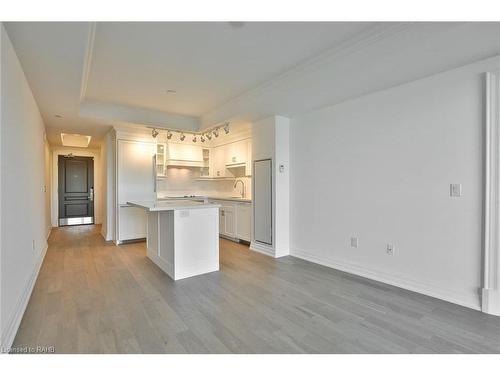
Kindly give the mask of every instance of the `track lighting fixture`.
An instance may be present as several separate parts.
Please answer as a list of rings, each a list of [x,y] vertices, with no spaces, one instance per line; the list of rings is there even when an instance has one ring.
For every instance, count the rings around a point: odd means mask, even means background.
[[[220,130],[223,129],[225,134],[229,134],[230,130],[230,125],[229,121],[205,130],[202,132],[194,132],[188,131],[187,134],[189,136],[193,135],[192,142],[195,143],[198,141],[198,137],[202,143],[208,141],[212,141],[213,137],[218,138],[220,133]],[[186,140],[186,136],[182,130],[163,128],[161,130],[163,137],[163,131],[167,132],[166,133],[165,137],[167,141],[172,139],[175,134],[179,134],[179,140],[182,141]],[[147,128],[152,129],[151,133],[153,138],[157,138],[160,133],[160,131],[153,127],[149,127]]]

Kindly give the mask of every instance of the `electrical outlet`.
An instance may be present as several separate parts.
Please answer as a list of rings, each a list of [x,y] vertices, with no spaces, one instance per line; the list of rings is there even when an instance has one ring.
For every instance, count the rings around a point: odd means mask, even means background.
[[[358,247],[359,242],[357,237],[351,237],[350,242],[351,247],[355,248],[359,248]]]
[[[462,193],[461,186],[461,184],[450,184],[450,196],[453,197],[461,197]]]
[[[394,255],[395,248],[393,244],[387,244],[386,251],[387,255],[392,255],[390,256]]]

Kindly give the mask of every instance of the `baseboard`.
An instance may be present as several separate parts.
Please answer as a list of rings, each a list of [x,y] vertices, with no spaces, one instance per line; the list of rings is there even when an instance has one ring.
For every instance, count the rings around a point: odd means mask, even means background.
[[[8,321],[6,331],[2,333],[2,350],[8,350],[11,348],[27,306],[45,256],[48,248],[48,243],[41,252],[38,258],[33,271],[30,277],[23,293],[17,304],[13,314]]]
[[[482,294],[481,303],[482,301],[482,311],[488,314],[500,316],[500,291],[498,290],[487,289],[483,288],[481,292]]]
[[[263,254],[274,258],[275,256],[274,251],[270,245],[266,245],[253,241],[250,244],[250,250],[252,250]]]
[[[478,294],[471,293],[460,293],[417,281],[386,273],[341,261],[321,257],[299,250],[293,250],[290,255],[298,258],[332,268],[352,274],[384,283],[436,298],[476,310],[481,310]]]

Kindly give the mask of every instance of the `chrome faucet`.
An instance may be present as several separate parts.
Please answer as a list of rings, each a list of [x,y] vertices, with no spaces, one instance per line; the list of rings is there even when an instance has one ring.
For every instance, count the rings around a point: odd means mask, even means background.
[[[245,196],[245,186],[244,182],[241,179],[237,179],[234,183],[233,188],[236,188],[238,182],[241,182],[242,185],[241,196],[243,199]]]

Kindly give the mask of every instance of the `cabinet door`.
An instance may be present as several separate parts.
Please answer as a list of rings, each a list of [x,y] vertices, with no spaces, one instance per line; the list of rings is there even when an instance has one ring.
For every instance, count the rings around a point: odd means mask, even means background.
[[[236,236],[236,222],[235,207],[233,206],[223,206],[224,212],[224,235],[235,238]]]
[[[155,177],[153,173],[153,156],[155,153],[156,146],[152,143],[123,140],[119,140],[118,143],[117,165],[118,163],[117,175],[118,204],[126,204],[127,201],[134,200],[148,200],[153,199],[157,196],[154,191],[155,187]]]
[[[225,160],[226,165],[237,164],[241,164],[246,163],[247,157],[247,140],[244,140],[231,143],[226,146],[227,147],[226,151]]]
[[[236,237],[243,240],[250,241],[251,239],[251,204],[247,203],[239,203],[236,207],[236,223],[237,233]]]
[[[166,155],[166,144],[160,143],[159,142],[156,146],[156,166],[157,176],[161,177],[165,177],[166,175],[166,169],[165,165]]]
[[[146,238],[147,226],[147,216],[145,210],[141,208],[135,207],[119,206],[119,235],[118,240],[121,241],[132,240]]]
[[[225,170],[226,172],[225,163],[225,146],[219,146],[214,148],[214,177],[225,177],[226,175]]]

